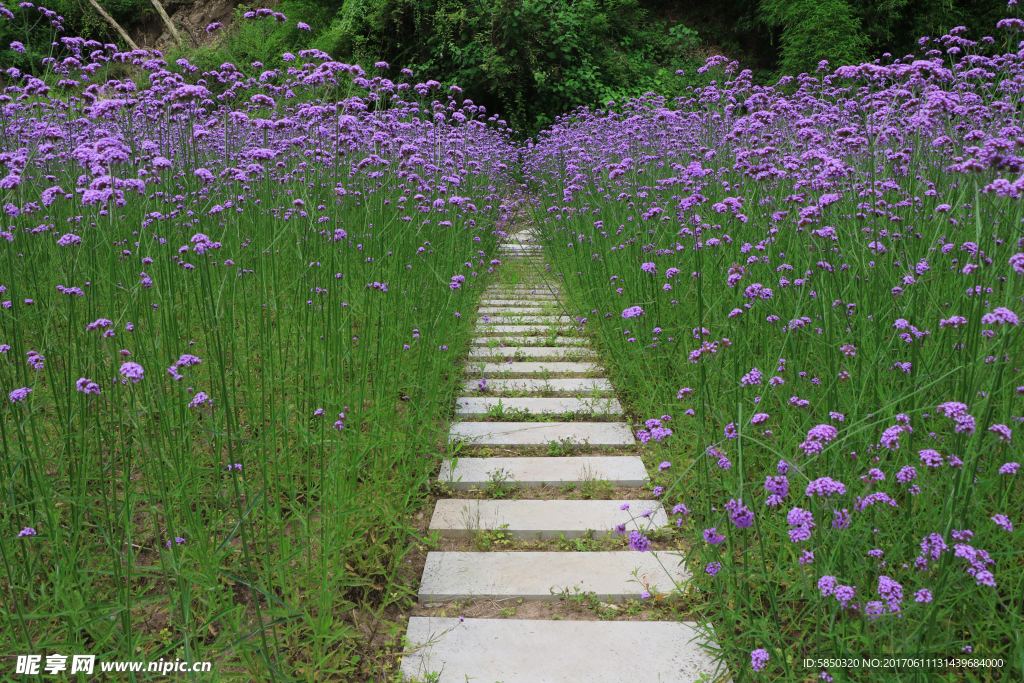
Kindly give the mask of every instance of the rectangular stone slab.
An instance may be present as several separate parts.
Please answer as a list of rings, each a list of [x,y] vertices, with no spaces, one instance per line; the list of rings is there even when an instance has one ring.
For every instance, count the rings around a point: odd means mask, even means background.
[[[427,674],[438,674],[437,683],[463,683],[467,680],[477,683],[696,683],[700,681],[724,681],[727,674],[700,644],[702,637],[694,622],[646,621],[597,621],[478,619],[411,617],[406,634],[410,648],[423,648],[403,654],[400,673],[413,680],[426,680]]]
[[[541,297],[533,294],[530,298],[512,299],[484,299],[480,301],[480,306],[504,306],[527,307],[535,307],[554,306],[558,304],[558,300],[551,297]]]
[[[576,456],[572,457],[510,457],[488,458],[461,458],[443,461],[438,478],[439,482],[447,483],[456,490],[483,489],[492,483],[495,473],[507,483],[517,483],[524,487],[538,487],[544,485],[560,487],[570,483],[576,484],[588,480],[602,480],[610,482],[614,486],[640,487],[648,483],[649,478],[641,458],[637,456]]]
[[[566,325],[508,325],[478,324],[475,331],[479,334],[490,334],[496,336],[504,334],[547,333],[554,329],[556,332],[563,333],[576,331],[576,328]]]
[[[666,524],[666,515],[659,502],[651,500],[505,500],[443,499],[437,501],[429,528],[448,538],[470,538],[477,532],[487,530],[500,530],[515,539],[552,539],[556,533],[569,538],[582,537],[592,533],[596,537],[617,533],[614,527],[624,523],[626,531],[659,528]],[[649,519],[641,518],[642,513],[649,510],[656,511]],[[630,504],[631,510],[623,511],[620,507],[625,503]]]
[[[596,355],[592,349],[575,347],[558,347],[536,346],[529,347],[501,346],[493,347],[485,346],[470,349],[469,358],[473,359],[484,358],[513,358],[517,355],[524,355],[531,358],[555,359],[567,357],[575,358],[592,357]]]
[[[487,320],[482,317],[476,320],[477,325],[484,324],[553,324],[565,324],[574,322],[572,317],[566,316],[552,316],[523,314],[514,316],[506,315],[495,315],[487,316]]]
[[[547,307],[543,307],[535,305],[523,305],[519,306],[480,306],[477,311],[478,315],[486,315],[490,316],[499,315],[511,316],[530,315],[534,316],[543,314]]]
[[[420,603],[435,603],[472,598],[495,599],[515,599],[552,602],[558,600],[562,592],[568,590],[569,596],[591,592],[603,602],[622,602],[628,599],[638,600],[644,591],[667,593],[688,580],[690,575],[679,563],[679,554],[620,551],[598,551],[592,552],[428,552],[418,595]]]
[[[542,289],[522,290],[517,290],[513,291],[505,290],[485,290],[481,295],[481,299],[537,299],[554,301],[562,298],[560,294],[541,288]]]
[[[610,392],[614,389],[607,378],[585,378],[555,379],[487,379],[488,392],[547,392],[585,395],[589,395],[595,391]],[[476,392],[478,388],[478,380],[467,382],[464,386],[464,392]]]
[[[556,288],[552,288],[542,285],[529,285],[525,286],[519,286],[510,288],[506,287],[490,287],[483,290],[485,294],[493,294],[498,293],[506,295],[511,294],[515,294],[519,295],[526,294],[549,294],[557,297],[559,290]]]
[[[545,371],[556,374],[579,373],[585,373],[602,369],[597,364],[585,362],[546,362],[514,361],[510,363],[487,363],[469,362],[466,367],[468,372],[481,372],[485,375],[489,374],[514,373],[535,373],[539,374]]]
[[[587,445],[591,447],[610,446],[617,447],[632,446],[636,443],[633,434],[626,423],[617,422],[457,422],[450,426],[449,441],[465,440],[468,445],[491,446],[533,446],[548,445],[553,441],[561,443],[567,439],[573,447],[582,447]]]
[[[468,396],[456,398],[456,417],[461,418],[486,415],[493,409],[500,407],[506,412],[523,411],[533,414],[585,413],[597,416],[622,415],[622,407],[618,400],[611,398],[547,398],[527,397],[509,398]]]
[[[584,337],[575,337],[557,336],[552,343],[549,336],[539,336],[527,337],[521,336],[499,337],[478,337],[473,339],[472,344],[476,346],[487,346],[495,341],[505,344],[507,346],[528,346],[533,345],[538,346],[550,344],[573,346],[585,346],[589,344],[589,340]]]

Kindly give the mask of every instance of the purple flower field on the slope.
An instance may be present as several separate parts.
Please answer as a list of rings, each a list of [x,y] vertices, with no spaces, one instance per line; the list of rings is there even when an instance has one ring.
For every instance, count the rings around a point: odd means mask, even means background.
[[[381,618],[415,594],[409,578],[395,571],[407,551],[410,520],[426,495],[462,371],[460,362],[473,325],[452,312],[472,310],[485,281],[500,265],[495,248],[510,210],[505,195],[513,149],[504,123],[435,81],[411,81],[411,72],[377,64],[372,75],[316,50],[301,51],[288,68],[248,76],[230,62],[204,73],[183,58],[168,66],[161,54],[60,37],[37,77],[8,70],[9,85],[0,96],[0,203],[6,215],[0,234],[0,412],[3,562],[0,643],[4,651],[96,654],[101,659],[176,657],[218,661],[219,672],[264,679],[297,668],[291,657],[320,663],[350,681],[370,675],[355,618]],[[390,651],[373,662],[375,675],[396,665]],[[279,21],[284,18],[256,12],[251,21]]]
[[[651,94],[601,110],[578,110],[537,137],[528,160],[528,178],[539,191],[533,203],[553,271],[599,340],[652,464],[671,463],[653,479],[667,505],[678,505],[667,533],[680,541],[700,593],[664,594],[707,621],[735,680],[875,679],[868,668],[807,670],[803,657],[965,655],[1003,663],[891,673],[907,677],[945,672],[953,680],[1016,680],[1024,666],[1021,523],[1024,386],[1020,316],[1024,314],[1024,121],[1020,109],[1024,51],[982,55],[992,38],[973,43],[957,29],[937,39],[921,39],[921,55],[785,78],[773,87],[754,86],[747,72],[719,57],[707,60],[715,81],[672,102]],[[997,44],[1015,44],[1024,21],[1000,21]]]

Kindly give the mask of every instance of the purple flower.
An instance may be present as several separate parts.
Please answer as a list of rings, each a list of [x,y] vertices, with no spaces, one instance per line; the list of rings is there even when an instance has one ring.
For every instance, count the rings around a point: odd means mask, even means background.
[[[813,551],[807,550],[802,550],[800,558],[798,560],[799,564],[804,565],[813,563],[814,557]]]
[[[739,528],[750,528],[753,524],[754,518],[753,514],[747,507],[743,505],[742,500],[738,499],[730,499],[725,507],[729,512],[729,517],[733,524]]]
[[[14,403],[24,401],[28,394],[32,392],[32,389],[27,387],[23,387],[14,390],[9,393],[9,398],[10,402]]]
[[[1018,471],[1020,467],[1019,463],[1015,462],[1004,463],[999,469],[997,473],[1007,475],[1014,475]]]
[[[650,544],[648,538],[636,530],[630,532],[629,537],[629,544],[630,548],[636,551],[643,552],[650,550]]]
[[[773,507],[782,504],[783,500],[788,497],[789,489],[789,483],[786,475],[774,476],[767,475],[765,480],[764,489],[771,494],[766,501],[766,505]]]
[[[119,372],[125,379],[129,380],[133,383],[138,383],[143,377],[144,370],[142,366],[134,362],[126,362],[121,365]]]
[[[933,598],[932,592],[927,589],[919,589],[914,595],[915,602],[920,603],[928,603],[932,602]]]
[[[883,492],[875,492],[863,498],[859,496],[857,498],[857,502],[853,508],[857,511],[861,511],[865,509],[869,506],[873,505],[877,502],[887,504],[892,507],[898,507],[897,503],[893,500],[888,495]]]
[[[687,514],[687,515],[692,513],[684,504],[680,503],[673,507],[672,512],[673,515]]]
[[[825,424],[819,424],[808,431],[806,440],[799,445],[806,455],[811,455],[819,453],[824,449],[824,445],[835,439],[838,435],[838,430],[831,425]]]
[[[35,528],[25,526],[18,534],[18,537],[25,537],[38,534]]]
[[[822,597],[827,597],[833,594],[837,582],[835,576],[825,575],[818,580],[817,586],[821,593]]]
[[[658,471],[664,471],[671,467],[671,463],[666,461],[660,464],[658,469],[660,470]]]
[[[708,564],[705,569],[706,573],[713,577],[722,569],[722,563],[715,561]]]
[[[1000,441],[1008,442],[1012,442],[1012,430],[1004,424],[993,424],[988,429],[988,431],[995,433]]]
[[[716,545],[722,543],[725,539],[725,537],[716,533],[716,528],[712,527],[704,530],[703,533],[704,540],[711,545]]]
[[[741,381],[741,386],[747,386],[760,385],[763,376],[761,372],[758,368],[754,367],[749,372],[742,376]]]
[[[811,537],[811,529],[816,526],[814,522],[812,513],[799,507],[792,508],[787,516],[787,523],[793,528],[788,531],[791,542],[795,543],[807,540]]]
[[[663,492],[664,491],[664,487],[660,486],[658,486],[653,489],[653,495],[656,497],[660,496]]]
[[[188,403],[188,407],[193,408],[197,407],[205,403],[209,399],[208,395],[204,392],[200,391],[201,392],[196,393],[192,400]]]
[[[186,539],[182,537],[176,537],[172,540],[178,545],[186,544]],[[172,541],[168,540],[164,547],[170,549],[171,547]]]
[[[638,317],[644,314],[643,309],[639,306],[633,306],[626,309],[622,312],[622,317],[627,319],[632,318]]]
[[[835,588],[834,593],[833,593],[842,608],[846,608],[849,602],[855,598],[855,594],[856,586],[850,586],[840,585]]]
[[[758,413],[753,415],[750,421],[750,425],[755,425],[760,424],[768,420],[771,416],[767,413]]]
[[[311,31],[311,27],[307,24],[304,22],[297,22],[296,26],[297,26],[298,29],[305,31]]]
[[[983,315],[981,320],[982,324],[994,324],[999,325],[1006,324],[1010,324],[1015,326],[1019,325],[1019,318],[1014,312],[1004,307],[997,307],[990,313]]]
[[[847,509],[843,508],[843,510],[833,511],[834,519],[832,522],[832,527],[836,529],[846,529],[849,527],[851,519]]]
[[[805,492],[808,497],[816,495],[819,496],[829,497],[836,493],[841,494],[846,494],[846,488],[844,484],[828,477],[821,477],[810,482],[807,487]]]
[[[76,381],[76,390],[87,395],[93,394],[96,395],[101,395],[101,390],[98,384],[86,378],[83,377]]]
[[[920,545],[921,549],[921,553],[915,561],[915,567],[921,570],[926,570],[928,567],[928,559],[934,560],[938,560],[942,552],[948,551],[948,546],[940,535],[936,533],[932,533],[924,538]]]
[[[924,449],[918,452],[922,464],[931,467],[938,467],[942,465],[944,461],[943,456],[937,451],[933,449]]]
[[[754,672],[760,672],[766,665],[770,658],[768,652],[762,648],[751,651],[751,666]]]
[[[908,465],[901,468],[896,476],[897,481],[901,483],[908,483],[917,477],[916,470],[913,466]]]
[[[1009,518],[1004,514],[997,514],[990,518],[990,519],[1003,529],[1009,532],[1013,532],[1013,525]]]

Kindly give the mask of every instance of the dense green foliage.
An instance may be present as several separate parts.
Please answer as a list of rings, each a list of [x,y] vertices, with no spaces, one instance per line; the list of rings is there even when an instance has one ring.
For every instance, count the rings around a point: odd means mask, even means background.
[[[0,65],[5,70],[12,66],[18,68],[22,73],[42,73],[41,60],[49,56],[56,56],[51,43],[57,39],[50,23],[34,7],[22,8],[16,3],[10,3],[8,8],[15,16],[15,20],[0,20]],[[56,35],[69,36],[80,36],[106,42],[121,42],[109,25],[89,4],[87,0],[46,0],[38,5],[53,11],[63,18],[63,31]],[[150,0],[102,0],[101,5],[113,18],[126,28],[156,14]],[[22,43],[25,48],[24,54],[9,47],[14,40]]]
[[[514,127],[530,135],[577,106],[608,102],[653,91],[671,97],[681,94],[687,85],[704,85],[709,79],[696,72],[709,54],[723,54],[753,71],[756,83],[815,70],[822,59],[834,66],[870,59],[916,54],[919,36],[936,36],[962,24],[975,39],[994,33],[994,23],[1007,12],[1003,0],[737,0],[726,2],[703,0],[682,4],[659,0],[386,0],[280,0],[279,7],[291,20],[269,30],[236,22],[219,48],[201,48],[189,57],[193,63],[215,66],[229,59],[238,64],[260,63],[281,67],[277,54],[312,47],[324,50],[337,59],[367,66],[381,60],[399,68],[411,68],[418,78],[460,84],[466,97],[507,118]],[[50,31],[30,29],[37,14],[14,8],[19,20],[0,24],[0,65],[28,70],[49,52]],[[85,0],[54,0],[46,5],[66,17],[66,33],[110,41],[117,37]],[[103,0],[103,6],[128,29],[154,16],[147,0]],[[23,42],[29,50],[24,55],[5,48],[13,39]],[[311,26],[309,33],[295,28],[299,20]]]

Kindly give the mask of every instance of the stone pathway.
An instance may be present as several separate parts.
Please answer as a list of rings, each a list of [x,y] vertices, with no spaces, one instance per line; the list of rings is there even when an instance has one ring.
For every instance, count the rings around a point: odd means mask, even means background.
[[[503,260],[521,259],[528,272],[523,284],[513,287],[493,286],[487,290],[478,310],[477,329],[468,367],[476,373],[459,399],[448,439],[512,452],[556,444],[567,454],[578,448],[629,447],[636,443],[597,358],[569,315],[560,314],[558,288],[547,276],[532,234],[524,231],[502,246]],[[716,680],[714,661],[697,645],[694,624],[663,621],[572,621],[411,617],[407,633],[410,652],[402,658],[401,672],[409,680],[447,683],[636,682]],[[689,578],[673,554],[658,560],[657,553],[628,551],[604,552],[429,552],[419,590],[420,604],[440,603],[471,598],[552,601],[566,588],[590,592],[605,603],[639,599],[645,587],[634,577],[643,576],[651,585],[670,586]],[[480,531],[500,529],[511,539],[551,539],[558,533],[567,539],[616,533],[613,527],[624,524],[627,531],[666,524],[666,512],[656,500],[632,501],[631,511],[621,510],[624,500],[489,500],[446,499],[437,502],[429,528],[447,538],[469,538]],[[613,486],[640,487],[650,480],[638,455],[538,457],[525,452],[518,457],[461,458],[444,463],[439,478],[457,490],[484,489],[498,478],[524,487],[555,486],[603,479]],[[519,421],[525,410],[532,414],[592,413],[594,421],[560,422]],[[474,421],[500,409],[501,421]],[[507,397],[510,392],[531,394],[525,397]],[[649,521],[640,515],[651,509]]]

